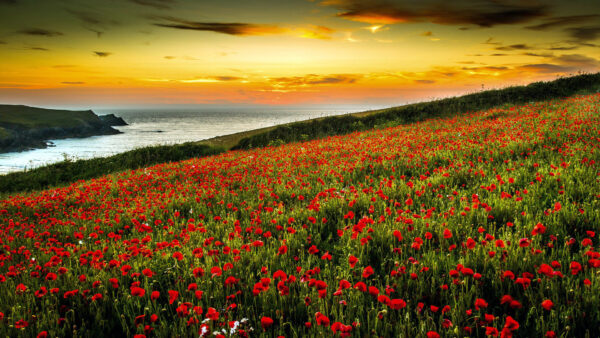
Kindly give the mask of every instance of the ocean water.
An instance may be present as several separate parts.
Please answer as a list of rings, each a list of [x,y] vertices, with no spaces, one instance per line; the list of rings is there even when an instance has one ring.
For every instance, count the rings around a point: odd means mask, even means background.
[[[53,145],[44,149],[36,149],[22,152],[0,153],[0,174],[30,169],[67,159],[85,159],[97,157],[103,157],[146,146],[172,144],[201,140],[223,135],[291,122],[320,117],[367,110],[372,107],[355,107],[301,108],[238,108],[218,108],[186,110],[110,110],[94,109],[97,116],[112,113],[123,118],[130,125],[114,128],[120,130],[123,134],[54,140],[50,140]]]

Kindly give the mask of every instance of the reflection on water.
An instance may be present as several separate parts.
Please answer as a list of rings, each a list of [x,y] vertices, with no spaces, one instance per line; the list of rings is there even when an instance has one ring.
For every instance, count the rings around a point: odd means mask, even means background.
[[[43,149],[37,149],[29,151],[0,154],[0,173],[5,173],[38,167],[47,164],[64,160],[65,158],[74,159],[83,159],[108,156],[133,149],[150,145],[171,144],[193,141],[290,122],[330,115],[365,110],[365,108],[346,108],[333,109],[287,109],[283,111],[271,108],[258,111],[249,109],[238,109],[233,112],[227,110],[207,112],[189,111],[180,112],[116,111],[95,111],[99,115],[113,113],[124,118],[130,125],[115,128],[123,132],[123,134],[99,136],[80,139],[72,139],[52,140],[53,146]]]

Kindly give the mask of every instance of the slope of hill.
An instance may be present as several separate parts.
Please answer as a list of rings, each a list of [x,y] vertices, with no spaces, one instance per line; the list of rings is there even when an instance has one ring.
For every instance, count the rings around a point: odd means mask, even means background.
[[[595,73],[563,78],[547,82],[538,82],[523,86],[487,91],[456,97],[379,110],[328,117],[292,123],[218,137],[198,142],[172,146],[147,147],[105,158],[62,162],[27,171],[0,175],[0,193],[27,191],[68,184],[83,179],[87,179],[114,172],[138,168],[164,162],[182,160],[194,157],[210,155],[232,149],[241,149],[297,142],[377,128],[383,128],[441,116],[450,117],[492,107],[507,106],[522,103],[562,98],[578,93],[583,94],[600,92],[600,73]]]
[[[47,146],[46,141],[50,139],[56,139],[74,137],[87,137],[97,135],[115,134],[120,132],[103,121],[90,110],[86,111],[77,111],[46,109],[19,105],[0,105],[0,152],[17,151],[33,148],[42,148]]]
[[[236,151],[113,174],[62,188],[14,196],[0,201],[0,312],[2,336],[167,337],[209,336],[296,337],[600,337],[600,253],[598,249],[600,226],[600,141],[598,137],[600,93],[474,112],[280,146]]]

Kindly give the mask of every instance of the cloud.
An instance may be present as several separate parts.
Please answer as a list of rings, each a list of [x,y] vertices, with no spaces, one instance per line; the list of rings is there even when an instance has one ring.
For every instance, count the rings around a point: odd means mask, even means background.
[[[354,84],[363,76],[358,74],[334,74],[326,75],[308,74],[303,76],[281,77],[268,78],[267,81],[272,88],[265,91],[286,92],[295,91],[314,86],[326,85],[349,84]]]
[[[564,66],[568,66],[578,71],[597,71],[600,67],[600,61],[594,58],[585,55],[579,54],[566,54],[552,58],[553,61],[560,64]]]
[[[419,80],[414,80],[415,83],[424,84],[432,84],[436,82],[435,80],[421,79],[417,79]]]
[[[580,47],[576,46],[551,46],[545,49],[555,51],[562,51],[578,49]]]
[[[67,12],[74,16],[76,18],[81,21],[83,27],[88,30],[97,34],[99,39],[110,26],[120,24],[114,20],[108,20],[104,18],[101,14],[89,11],[67,9]]]
[[[264,35],[285,33],[287,30],[278,26],[274,25],[253,24],[247,23],[230,23],[208,22],[197,22],[180,19],[172,17],[162,17],[162,19],[168,21],[168,23],[154,23],[155,26],[185,30],[208,31],[231,35]]]
[[[483,44],[494,45],[501,45],[502,43],[498,41],[494,40],[496,39],[492,37],[490,37],[484,42],[483,43]]]
[[[61,84],[74,85],[80,85],[85,84],[85,82],[77,81],[65,81],[61,82]]]
[[[130,2],[132,2],[136,4],[153,8],[161,10],[167,9],[171,9],[173,4],[175,3],[175,0],[130,0]]]
[[[335,7],[341,11],[336,16],[346,19],[373,24],[388,24],[414,22],[428,22],[445,25],[475,25],[481,27],[491,27],[502,24],[514,24],[527,22],[546,15],[547,7],[531,1],[521,2],[502,0],[457,0],[450,2],[443,2],[435,0],[409,1],[397,0],[393,1],[379,0],[372,1],[354,0],[323,0],[320,5]]]
[[[524,27],[532,30],[546,30],[551,29],[557,27],[566,26],[574,24],[581,24],[581,22],[600,18],[600,15],[596,14],[590,15],[582,15],[566,16],[556,17],[544,19],[544,22],[540,24]]]
[[[600,26],[588,26],[584,27],[579,27],[567,28],[565,31],[573,38],[580,42],[586,42],[595,40],[600,37]]]
[[[434,35],[433,34],[431,31],[428,31],[421,33],[421,36],[429,37]]]
[[[500,46],[495,48],[496,50],[503,51],[523,50],[528,50],[537,49],[527,44],[512,44],[514,45]]]
[[[95,56],[102,57],[107,57],[113,54],[112,52],[97,51],[93,51],[93,53]]]
[[[49,49],[41,47],[28,47],[27,49],[31,50],[40,51],[49,51]]]
[[[539,53],[528,52],[520,54],[526,56],[541,57],[551,57],[554,55],[550,53]]]
[[[6,44],[8,43],[2,40],[0,40],[0,45]]]
[[[246,78],[233,76],[210,76],[208,77],[198,77],[190,79],[178,79],[156,78],[150,78],[142,79],[142,81],[153,82],[167,82],[190,83],[212,83],[221,82],[242,81],[246,81]]]
[[[332,38],[332,34],[336,31],[328,27],[317,25],[311,25],[307,28],[299,28],[297,36],[305,38],[318,39],[327,40]]]
[[[64,34],[58,31],[50,30],[39,28],[27,28],[29,29],[24,29],[17,32],[20,34],[22,34],[34,36],[39,36],[52,37],[61,36]]]
[[[295,27],[282,27],[278,25],[268,24],[236,23],[210,22],[197,22],[171,17],[159,17],[163,22],[157,22],[153,24],[156,26],[177,29],[214,32],[223,34],[239,36],[247,36],[270,35],[286,34],[303,38],[320,39],[331,39],[336,30],[325,26],[315,25],[311,25]]]
[[[517,67],[518,70],[522,71],[540,73],[566,73],[572,71],[572,68],[570,67],[547,63],[540,63],[538,64],[528,64]]]

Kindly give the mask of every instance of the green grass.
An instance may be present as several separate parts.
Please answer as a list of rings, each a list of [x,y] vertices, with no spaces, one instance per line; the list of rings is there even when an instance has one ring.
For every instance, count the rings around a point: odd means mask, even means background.
[[[218,147],[214,147],[193,143],[185,143],[177,145],[145,147],[107,157],[103,157],[85,160],[72,161],[68,160],[24,172],[10,173],[0,177],[0,194],[18,191],[26,191],[43,189],[50,186],[56,186],[97,177],[102,174],[135,169],[161,163],[176,161],[183,158],[207,156],[222,153],[225,149]]]
[[[226,150],[245,149],[316,139],[371,129],[378,129],[425,120],[434,117],[446,117],[489,108],[567,97],[576,94],[592,93],[600,91],[600,73],[579,75],[546,82],[538,82],[527,85],[484,91],[467,95],[377,110],[313,119],[227,135],[184,145],[150,147],[127,152],[104,159],[68,161],[26,171],[0,176],[0,195],[13,192],[28,191],[69,184],[78,180],[97,177],[114,172],[138,168],[167,161],[177,161],[200,156],[215,154]],[[118,157],[123,163],[117,165],[113,163]],[[46,115],[44,123],[49,123],[50,115]],[[145,160],[138,161],[143,152]],[[87,112],[78,112],[85,118]],[[13,113],[12,117],[15,121],[19,119]],[[0,127],[0,138],[3,131]],[[169,151],[173,154],[165,156]]]
[[[9,125],[24,129],[29,129],[45,127],[52,127],[70,128],[79,126],[88,123],[101,123],[99,119],[91,110],[83,111],[57,110],[32,107],[20,105],[0,105],[0,126],[5,125]],[[4,133],[0,133],[1,138]]]
[[[241,138],[232,149],[246,149],[284,143],[303,141],[376,128],[382,128],[400,124],[411,123],[434,117],[444,117],[510,104],[520,104],[566,97],[576,94],[583,94],[600,91],[600,73],[562,78],[548,82],[538,82],[523,86],[518,86],[501,89],[484,91],[462,96],[372,111],[328,117],[284,125]]]

